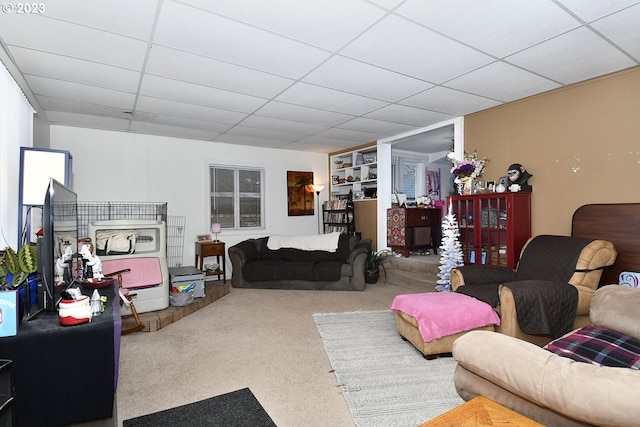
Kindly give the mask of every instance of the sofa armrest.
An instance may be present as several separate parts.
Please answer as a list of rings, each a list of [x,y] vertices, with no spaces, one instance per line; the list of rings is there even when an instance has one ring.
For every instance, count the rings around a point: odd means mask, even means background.
[[[596,325],[609,328],[630,336],[640,339],[640,312],[637,307],[640,307],[640,289],[617,285],[607,285],[596,290],[591,301],[591,306],[589,315],[592,323]]]
[[[640,408],[637,404],[637,391],[640,387],[640,371],[629,369],[604,367],[578,362],[559,356],[528,342],[501,334],[487,331],[472,331],[454,341],[452,352],[459,365],[469,371],[507,391],[536,404],[580,421],[597,425],[609,425],[630,426],[637,425],[637,421],[640,416]]]
[[[452,269],[451,274],[451,283],[453,291],[460,286],[469,285],[498,284],[515,281],[515,271],[506,267],[482,265],[468,265]]]

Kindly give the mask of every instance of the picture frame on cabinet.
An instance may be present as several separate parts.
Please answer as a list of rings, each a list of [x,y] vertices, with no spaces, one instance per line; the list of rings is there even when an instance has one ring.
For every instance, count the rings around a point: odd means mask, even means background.
[[[495,181],[491,180],[486,182],[486,187],[489,192],[494,192],[495,190],[495,185],[496,187]]]
[[[504,176],[499,178],[498,185],[502,185],[506,187],[507,187],[508,183],[508,177],[506,176]]]
[[[484,181],[481,179],[474,179],[472,183],[472,193],[474,194],[478,194],[484,191]]]
[[[339,184],[340,177],[337,175],[333,175],[332,178],[332,184]]]

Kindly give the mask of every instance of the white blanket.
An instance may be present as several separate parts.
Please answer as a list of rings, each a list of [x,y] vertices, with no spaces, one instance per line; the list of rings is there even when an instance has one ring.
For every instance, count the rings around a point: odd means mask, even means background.
[[[336,232],[326,234],[314,235],[286,236],[288,235],[272,235],[268,237],[267,247],[272,250],[276,250],[282,248],[292,248],[311,251],[312,250],[321,250],[331,252],[336,252],[338,245],[339,237],[341,233],[337,232]]]

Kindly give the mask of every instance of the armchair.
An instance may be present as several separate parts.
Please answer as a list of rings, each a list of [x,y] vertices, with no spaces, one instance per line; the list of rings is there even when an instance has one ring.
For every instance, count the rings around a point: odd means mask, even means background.
[[[497,332],[525,340],[541,346],[571,330],[589,324],[589,309],[593,294],[597,288],[603,269],[614,264],[617,253],[612,243],[604,240],[563,236],[540,235],[530,239],[524,246],[516,270],[498,266],[470,265],[453,269],[451,273],[451,284],[454,291],[475,297],[493,306],[500,316],[502,322],[496,328]]]

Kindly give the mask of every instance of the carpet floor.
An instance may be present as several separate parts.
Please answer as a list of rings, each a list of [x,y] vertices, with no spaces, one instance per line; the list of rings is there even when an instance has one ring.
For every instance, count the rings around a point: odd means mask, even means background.
[[[455,361],[450,357],[443,357],[433,360],[427,360],[409,342],[405,342],[397,332],[394,314],[389,310],[340,313],[314,314],[313,317],[332,367],[357,427],[393,427],[416,426],[464,403],[455,390],[453,379]]]
[[[262,427],[277,427],[253,394],[248,388],[239,390],[193,403],[123,421],[123,427]]]

